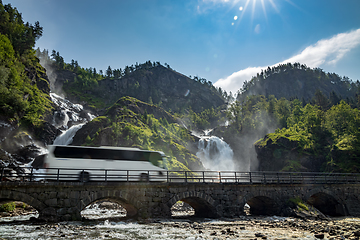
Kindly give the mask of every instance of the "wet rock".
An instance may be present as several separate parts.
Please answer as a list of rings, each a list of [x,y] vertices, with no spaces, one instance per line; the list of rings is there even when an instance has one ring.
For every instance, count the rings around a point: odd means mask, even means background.
[[[322,234],[314,234],[314,237],[318,239],[324,239],[325,235],[324,237],[324,234],[320,233]]]
[[[110,202],[104,201],[106,202],[102,202],[99,204],[99,208],[112,209],[112,210],[119,209],[120,207],[120,205],[116,203],[112,202]]]
[[[266,237],[264,234],[260,233],[255,233],[255,237],[260,237],[261,238]]]

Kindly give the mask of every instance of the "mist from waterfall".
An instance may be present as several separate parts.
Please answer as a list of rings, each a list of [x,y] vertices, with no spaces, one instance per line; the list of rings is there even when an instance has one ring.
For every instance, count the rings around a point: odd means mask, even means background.
[[[198,148],[197,157],[199,157],[205,168],[209,170],[220,171],[234,171],[235,167],[233,159],[233,151],[229,145],[224,141],[218,137],[214,136],[201,136],[198,144]]]

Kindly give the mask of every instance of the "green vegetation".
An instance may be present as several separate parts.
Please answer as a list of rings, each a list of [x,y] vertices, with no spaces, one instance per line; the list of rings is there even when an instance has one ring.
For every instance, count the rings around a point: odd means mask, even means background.
[[[3,204],[0,207],[0,212],[11,212],[15,210],[16,206],[15,202],[11,202]]]
[[[222,107],[219,107],[215,109],[213,108],[205,109],[204,111],[197,113],[195,112],[190,108],[187,113],[180,116],[184,121],[189,128],[194,129],[208,129],[216,127],[225,122],[225,113],[222,112]]]
[[[290,198],[289,201],[295,204],[296,204],[296,207],[297,205],[299,211],[306,210],[304,211],[309,211],[309,206],[308,208],[307,204],[303,203],[301,199],[298,197],[294,198]]]
[[[205,79],[196,77],[191,79],[172,70],[168,64],[162,65],[158,62],[147,61],[142,64],[137,64],[116,69],[109,66],[104,74],[102,70],[98,71],[94,68],[84,68],[80,67],[77,61],[73,60],[69,63],[65,63],[63,58],[60,53],[53,50],[50,57],[48,50],[43,50],[37,49],[37,56],[57,71],[56,72],[58,81],[63,81],[63,89],[69,97],[78,101],[85,101],[91,106],[98,109],[103,109],[109,107],[121,97],[128,96],[134,97],[142,101],[159,106],[170,112],[185,113],[189,107],[193,106],[192,99],[202,100],[200,105],[195,105],[193,109],[196,112],[205,110],[214,107],[210,102],[215,102],[217,107],[223,104],[229,96],[226,92],[219,88],[214,87],[211,82]],[[200,99],[198,95],[204,95]],[[173,85],[174,81],[178,83]]]
[[[194,139],[187,130],[179,125],[172,116],[160,108],[140,101],[134,98],[128,97],[123,97],[107,110],[104,116],[95,119],[89,123],[91,129],[91,125],[98,126],[97,130],[86,136],[86,145],[104,145],[104,143],[114,146],[121,146],[138,147],[151,150],[163,151],[169,158],[167,167],[171,170],[181,170],[198,169],[202,167],[195,155],[191,154],[186,147],[188,143],[194,142]]]
[[[48,112],[51,108],[50,101],[48,98],[49,85],[46,77],[45,70],[41,67],[33,49],[35,42],[42,34],[42,28],[37,21],[34,26],[28,23],[24,23],[20,13],[14,8],[12,8],[10,4],[4,5],[0,2],[0,115],[6,118],[11,122],[19,122],[22,126],[40,128],[44,121],[44,114]]]
[[[354,97],[360,86],[360,81],[353,82],[348,77],[341,77],[334,73],[325,73],[322,69],[318,68],[312,69],[303,64],[297,63],[286,63],[263,70],[249,81],[245,81],[243,87],[239,90],[237,98],[239,101],[250,95],[263,95],[266,97],[273,95],[279,99],[283,97],[289,100],[295,97],[299,99],[303,102],[316,101],[319,106],[323,108],[322,104],[327,104],[323,102],[322,96],[315,94],[320,90],[326,96],[330,96],[330,101],[332,105],[337,104],[340,98],[346,99],[354,104],[358,101]],[[311,99],[315,96],[316,99]]]
[[[311,170],[321,171],[350,172],[360,172],[360,150],[359,146],[360,140],[360,111],[356,108],[352,108],[350,104],[342,100],[338,104],[331,106],[330,102],[324,95],[325,102],[330,103],[325,107],[319,106],[315,100],[310,104],[304,105],[299,99],[287,100],[284,98],[278,100],[272,95],[268,99],[260,95],[248,97],[241,102],[238,101],[232,104],[228,111],[228,116],[232,122],[231,127],[241,135],[250,132],[260,132],[264,135],[270,128],[274,129],[272,133],[266,134],[266,136],[255,143],[258,148],[268,148],[273,154],[273,158],[283,161],[282,168],[277,170],[290,171],[299,171],[304,166],[300,163],[301,157],[312,156],[313,161],[317,161],[312,165],[319,165]],[[318,98],[315,94],[314,99]]]

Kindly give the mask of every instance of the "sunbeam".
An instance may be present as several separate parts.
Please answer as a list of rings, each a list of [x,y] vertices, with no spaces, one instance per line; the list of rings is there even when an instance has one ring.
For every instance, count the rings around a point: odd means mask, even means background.
[[[265,5],[264,0],[261,0],[261,3],[263,11],[266,21],[267,21],[267,16],[266,9]]]

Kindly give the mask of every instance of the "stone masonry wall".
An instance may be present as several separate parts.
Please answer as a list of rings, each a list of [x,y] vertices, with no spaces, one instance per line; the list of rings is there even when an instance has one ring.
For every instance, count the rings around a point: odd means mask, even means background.
[[[264,185],[227,183],[223,184],[195,183],[91,183],[29,183],[1,182],[0,187],[0,200],[13,200],[22,201],[36,208],[40,214],[39,218],[51,221],[81,220],[81,210],[95,201],[107,199],[121,204],[127,211],[129,217],[147,218],[152,217],[171,217],[171,206],[180,200],[190,204],[194,208],[196,216],[203,217],[234,217],[244,214],[244,205],[249,202],[255,204],[265,199],[269,205],[265,206],[272,209],[275,214],[281,215],[283,210],[290,198],[299,197],[305,202],[315,194],[320,193],[333,199],[338,203],[337,207],[347,215],[360,216],[360,210],[359,185],[293,185],[289,184],[279,185]]]

